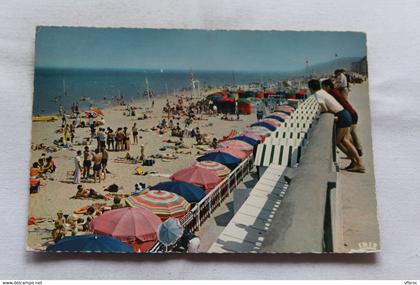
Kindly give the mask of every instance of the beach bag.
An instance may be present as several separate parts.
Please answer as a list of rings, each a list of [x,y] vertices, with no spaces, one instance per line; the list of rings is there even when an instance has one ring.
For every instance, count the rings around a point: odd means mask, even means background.
[[[144,160],[142,165],[145,166],[153,166],[155,162],[155,161],[151,159],[148,159]]]
[[[106,191],[116,193],[114,192],[118,192],[119,188],[118,185],[114,184],[110,185],[106,190]]]
[[[142,175],[143,172],[141,167],[137,167],[135,170],[137,175]]]

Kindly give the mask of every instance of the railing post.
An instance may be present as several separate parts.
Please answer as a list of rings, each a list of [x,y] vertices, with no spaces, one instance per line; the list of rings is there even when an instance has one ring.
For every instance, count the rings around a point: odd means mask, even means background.
[[[200,219],[200,207],[197,208],[198,212],[197,210],[197,215],[196,219],[197,219],[196,221],[198,230],[200,230],[200,224],[201,226]]]
[[[208,212],[209,217],[212,212],[211,210],[212,210],[211,202],[212,198],[212,196],[210,196],[208,200],[209,209]]]

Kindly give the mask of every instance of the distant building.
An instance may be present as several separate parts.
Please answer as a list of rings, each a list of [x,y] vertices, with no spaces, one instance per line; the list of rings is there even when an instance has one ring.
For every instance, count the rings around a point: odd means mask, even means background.
[[[353,62],[351,68],[352,71],[366,76],[368,75],[368,67],[367,58],[366,56],[361,59],[361,60],[357,62]]]

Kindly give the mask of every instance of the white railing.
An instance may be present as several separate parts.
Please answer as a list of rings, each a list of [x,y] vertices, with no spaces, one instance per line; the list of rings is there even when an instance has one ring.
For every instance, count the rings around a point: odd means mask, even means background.
[[[253,154],[243,161],[224,179],[210,192],[186,214],[180,221],[185,230],[190,232],[194,232],[200,229],[201,226],[222,203],[245,177],[245,176],[249,174],[253,167]],[[166,251],[166,247],[161,243],[158,240],[148,252],[154,253]]]

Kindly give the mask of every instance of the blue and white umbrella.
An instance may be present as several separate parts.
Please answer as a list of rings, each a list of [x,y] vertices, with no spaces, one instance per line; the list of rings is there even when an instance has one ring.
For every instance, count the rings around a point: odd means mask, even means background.
[[[175,244],[183,234],[184,230],[182,226],[179,221],[179,220],[173,218],[169,218],[159,226],[158,231],[158,239],[163,245],[168,246]]]

